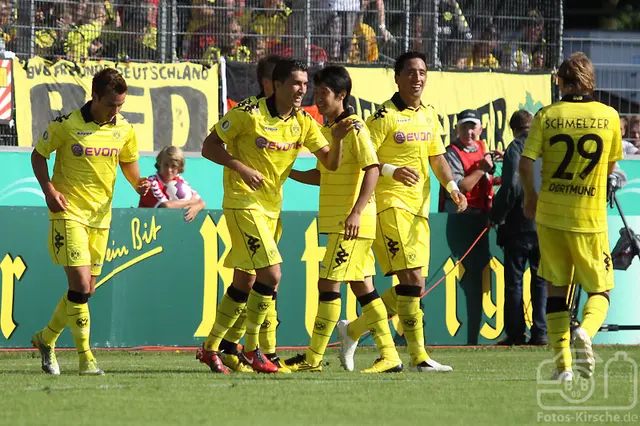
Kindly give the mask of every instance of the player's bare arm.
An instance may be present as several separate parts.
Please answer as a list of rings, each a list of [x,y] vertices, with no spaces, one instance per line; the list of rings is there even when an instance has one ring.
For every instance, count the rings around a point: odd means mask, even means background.
[[[321,178],[321,173],[318,169],[314,169],[305,171],[300,171],[293,169],[295,170],[291,170],[289,177],[297,182],[309,185],[319,186]]]
[[[67,206],[67,202],[63,194],[57,191],[50,180],[47,163],[47,159],[34,149],[31,157],[31,161],[34,174],[40,185],[45,196],[45,199],[48,207],[51,212],[56,213],[66,210]]]
[[[145,195],[150,188],[150,182],[145,178],[141,178],[140,174],[140,170],[138,160],[133,162],[120,162],[120,166],[124,176],[138,194]]]
[[[420,177],[419,173],[410,167],[405,166],[399,167],[389,163],[380,163],[380,176],[392,176],[393,179],[409,187],[417,185],[419,183]]]
[[[242,179],[251,189],[256,190],[260,189],[263,184],[264,178],[261,173],[245,165],[240,161],[234,157],[226,150],[224,142],[220,138],[214,131],[205,139],[202,150],[203,157],[215,163],[228,168],[238,173]]]
[[[524,192],[524,215],[532,220],[535,216],[538,196],[537,195],[534,188],[533,175],[534,171],[533,166],[534,161],[527,157],[522,156],[519,163],[519,169],[520,177]]]
[[[345,240],[356,239],[359,234],[361,219],[361,215],[371,198],[375,189],[379,176],[379,165],[374,164],[362,169],[365,171],[362,183],[357,200],[345,222]]]
[[[465,195],[461,191],[465,191],[460,184],[461,188],[458,188],[453,179],[451,169],[443,154],[440,155],[430,156],[429,161],[430,161],[430,165],[436,177],[442,186],[445,187],[450,194],[452,199],[457,206],[457,212],[460,213],[467,209],[467,200]]]

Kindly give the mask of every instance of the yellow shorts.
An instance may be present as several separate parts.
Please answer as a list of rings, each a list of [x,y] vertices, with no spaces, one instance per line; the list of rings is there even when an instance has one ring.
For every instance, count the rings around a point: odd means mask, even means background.
[[[109,229],[105,229],[89,227],[72,220],[60,219],[52,219],[50,223],[48,246],[54,264],[71,267],[82,266],[91,266],[91,275],[96,276],[100,275],[105,257],[109,234]]]
[[[430,230],[427,218],[414,215],[406,210],[397,208],[390,208],[377,214],[377,222],[376,239],[373,246],[374,252],[383,273],[387,276],[391,275],[398,271],[416,268],[422,268],[422,275],[427,277],[430,254]]]
[[[375,260],[371,248],[374,240],[368,239],[358,238],[354,240],[344,240],[344,234],[330,233],[328,239],[325,255],[320,267],[319,278],[340,282],[364,281],[364,277],[375,275]]]
[[[582,233],[560,230],[538,225],[537,228],[541,257],[538,275],[558,287],[568,286],[574,281],[582,286],[587,293],[600,293],[612,289],[614,285],[614,279],[613,266],[610,252],[607,232],[593,233]]]
[[[277,244],[282,233],[280,219],[271,218],[256,210],[224,209],[232,247],[224,262],[225,267],[238,269],[251,274],[255,274],[255,270],[282,263],[282,259]]]

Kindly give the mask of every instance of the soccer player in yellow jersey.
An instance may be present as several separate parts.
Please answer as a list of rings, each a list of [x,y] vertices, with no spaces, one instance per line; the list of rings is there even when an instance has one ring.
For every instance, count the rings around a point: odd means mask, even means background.
[[[253,370],[242,363],[240,350],[238,344],[245,334],[246,306],[235,322],[225,335],[219,346],[222,362],[231,370],[237,372],[253,372]],[[266,314],[265,320],[260,327],[259,338],[259,345],[265,356],[278,366],[278,373],[290,372],[276,353],[276,331],[278,324],[276,305],[278,288],[276,287],[273,294],[273,302]],[[272,76],[276,63],[283,58],[278,55],[270,55],[257,62],[257,81],[261,92],[256,96],[250,96],[239,103],[238,108],[257,103],[260,98],[273,96],[274,90]],[[281,235],[281,227],[277,225],[275,240],[277,244]],[[238,273],[246,273],[253,276],[251,281],[255,281],[255,270],[245,270]]]
[[[226,265],[235,268],[234,280],[218,306],[215,322],[209,335],[197,355],[198,359],[209,366],[213,372],[228,373],[228,369],[220,362],[219,343],[247,305],[246,340],[242,354],[245,362],[256,371],[271,373],[277,372],[278,367],[265,357],[258,347],[258,333],[273,300],[273,293],[281,278],[280,264],[282,260],[276,242],[276,236],[282,201],[282,186],[287,178],[300,149],[304,145],[330,170],[336,170],[341,161],[342,139],[350,127],[350,122],[336,127],[331,148],[314,119],[299,107],[307,90],[308,79],[306,65],[292,59],[284,59],[276,64],[273,74],[275,94],[268,98],[261,98],[256,103],[233,109],[216,124],[205,141],[202,152],[204,157],[225,167],[223,177],[224,188],[223,207],[233,245]],[[255,276],[243,271],[255,269]]]
[[[361,305],[368,326],[381,353],[381,357],[364,373],[402,372],[402,364],[392,338],[384,304],[373,286],[372,276],[375,272],[375,261],[371,248],[375,238],[376,214],[374,191],[379,175],[379,164],[369,133],[363,121],[348,104],[352,82],[345,67],[329,66],[314,75],[316,105],[328,122],[321,131],[330,138],[332,127],[345,119],[356,123],[356,129],[345,138],[341,165],[334,173],[319,164],[316,169],[304,172],[293,170],[290,177],[303,183],[320,185],[319,232],[329,235],[324,259],[320,269],[318,309],[310,344],[305,353],[286,360],[285,364],[293,371],[322,371],[321,362],[329,340],[341,313],[340,282],[348,282]]]
[[[428,266],[430,233],[428,223],[430,188],[429,165],[441,184],[447,188],[459,211],[466,209],[466,199],[453,180],[450,168],[444,157],[445,150],[442,141],[442,128],[435,110],[432,106],[423,104],[421,98],[427,79],[426,57],[423,53],[411,51],[398,56],[395,63],[395,80],[399,91],[366,120],[381,167],[381,176],[376,187],[377,226],[374,252],[383,272],[387,275],[396,275],[400,283],[385,292],[382,298],[389,314],[393,316],[397,313],[402,324],[411,359],[410,364],[412,369],[423,372],[432,371],[452,371],[451,367],[441,364],[430,358],[424,346],[423,313],[420,307],[420,298],[425,286],[423,274]],[[359,336],[366,331],[366,320],[362,316],[351,323],[344,321],[337,323],[341,344],[341,361],[347,370],[353,369],[353,357]]]
[[[54,263],[63,266],[68,280],[69,289],[59,302],[48,325],[33,336],[32,342],[39,350],[42,357],[42,369],[47,373],[57,375],[61,373],[54,352],[56,340],[67,325],[70,327],[80,359],[78,372],[82,375],[103,375],[89,346],[90,326],[89,299],[95,291],[96,280],[103,266],[111,219],[111,207],[118,163],[126,178],[139,193],[144,194],[149,188],[148,180],[140,178],[138,145],[133,128],[119,112],[126,98],[127,88],[125,80],[115,69],[106,68],[94,76],[92,84],[92,99],[81,108],[52,121],[34,149],[31,159],[34,173],[42,188],[50,212],[49,249]],[[47,162],[52,152],[56,152],[53,177],[49,177]]]
[[[606,203],[608,175],[612,173],[618,160],[623,158],[620,126],[617,112],[612,108],[594,100],[592,94],[595,89],[595,74],[592,62],[581,52],[572,54],[557,70],[562,100],[538,111],[535,117],[520,160],[520,172],[525,194],[524,212],[529,217],[535,217],[540,246],[541,258],[538,274],[548,282],[547,317],[549,339],[554,350],[557,369],[552,378],[564,382],[573,380],[572,358],[569,346],[572,341],[576,350],[576,363],[580,374],[587,378],[593,374],[595,363],[591,342],[604,321],[609,307],[609,291],[614,287],[612,262],[609,248]],[[580,326],[571,333],[567,293],[571,282],[579,283],[589,296],[583,308],[583,318]],[[533,161],[542,156],[542,185],[539,195],[533,189]]]

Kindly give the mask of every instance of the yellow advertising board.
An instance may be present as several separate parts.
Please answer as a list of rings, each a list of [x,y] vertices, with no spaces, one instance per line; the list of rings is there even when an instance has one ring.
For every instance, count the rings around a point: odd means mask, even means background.
[[[442,119],[444,129],[447,134],[445,145],[455,136],[456,114],[466,109],[475,109],[481,114],[484,128],[482,137],[491,148],[503,149],[514,138],[508,124],[510,116],[518,109],[526,109],[533,113],[543,106],[551,103],[551,76],[544,74],[511,74],[491,72],[449,72],[429,71],[427,75],[427,86],[423,94],[423,103],[433,105]],[[375,68],[348,68],[353,82],[352,94],[356,99],[358,112],[366,119],[379,105],[390,98],[397,89],[395,82],[393,69]]]
[[[153,151],[172,144],[191,151],[198,151],[211,126],[218,120],[219,108],[219,78],[217,65],[210,68],[197,64],[116,63],[105,61],[89,61],[83,64],[75,64],[64,60],[53,63],[37,57],[22,63],[14,59],[14,72],[18,138],[19,146],[33,146],[51,119],[81,106],[91,98],[91,85],[93,76],[106,67],[116,67],[125,78],[129,87],[127,99],[121,112],[135,127],[140,151]]]

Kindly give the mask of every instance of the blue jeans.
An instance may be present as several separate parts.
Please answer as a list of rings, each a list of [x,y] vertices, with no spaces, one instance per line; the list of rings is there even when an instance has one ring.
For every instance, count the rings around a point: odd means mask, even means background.
[[[526,329],[524,314],[524,306],[522,294],[523,288],[523,275],[526,269],[527,262],[529,262],[531,277],[531,300],[533,311],[533,324],[531,328],[531,338],[546,337],[547,332],[546,321],[546,303],[547,295],[546,282],[537,275],[540,258],[538,241],[536,233],[526,233],[513,238],[509,238],[503,247],[504,251],[505,302],[504,309],[505,331],[508,338],[516,340],[522,339]]]

